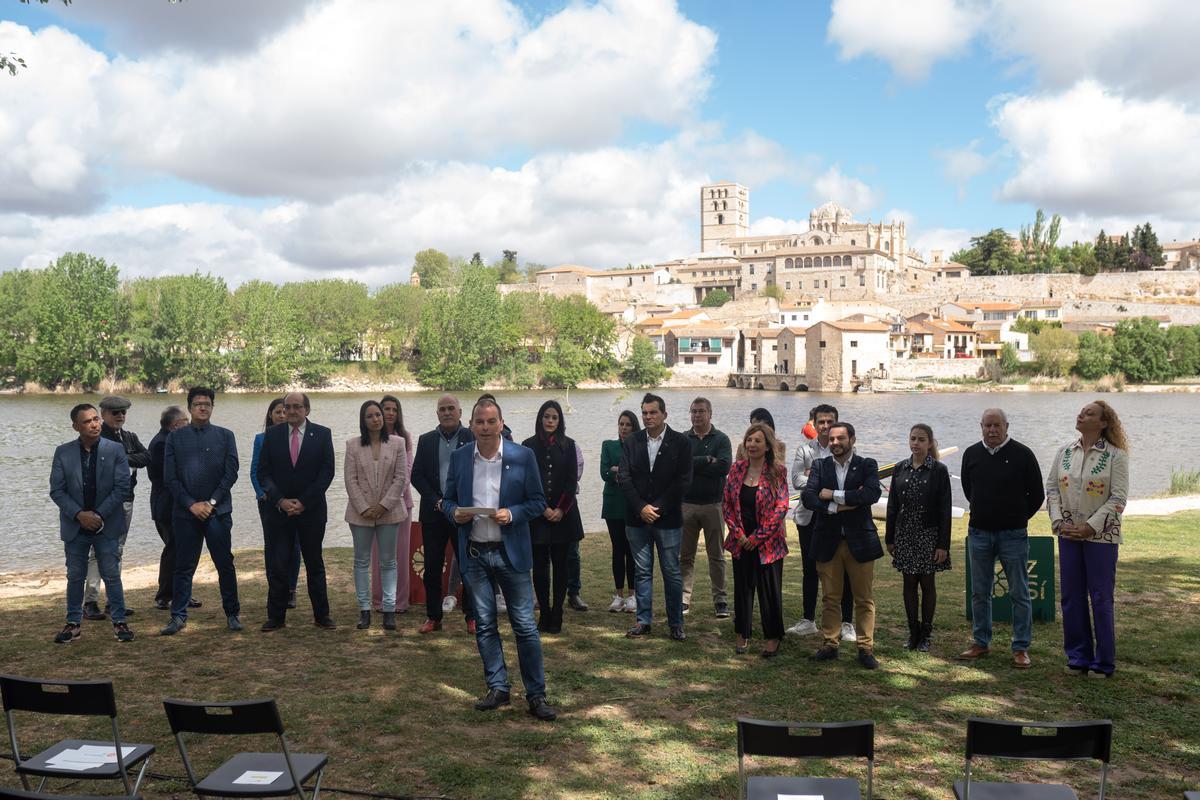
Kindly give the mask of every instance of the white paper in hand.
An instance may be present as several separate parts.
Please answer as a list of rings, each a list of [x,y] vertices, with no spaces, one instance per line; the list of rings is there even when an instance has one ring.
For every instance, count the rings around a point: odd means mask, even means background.
[[[272,783],[283,774],[281,771],[246,771],[239,777],[231,782],[234,784],[249,785],[268,785]]]

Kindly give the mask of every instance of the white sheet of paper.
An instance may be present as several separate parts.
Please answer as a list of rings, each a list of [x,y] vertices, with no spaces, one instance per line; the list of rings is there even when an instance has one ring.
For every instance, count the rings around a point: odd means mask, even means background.
[[[88,758],[96,757],[100,759],[102,763],[116,763],[116,752],[114,747],[110,746],[82,745],[74,751],[81,756]],[[129,758],[135,749],[134,747],[122,747],[122,754],[123,758]]]
[[[268,771],[246,771],[231,783],[235,784],[252,785],[267,785],[273,782],[283,774],[282,772]]]
[[[74,771],[84,771],[98,767],[103,766],[103,762],[91,760],[78,760],[57,757],[46,762],[48,766],[54,769]]]
[[[457,510],[461,510],[474,516],[489,516],[497,512],[497,508],[473,507],[461,507]]]
[[[779,794],[777,796],[777,800],[824,800],[824,795],[807,795]]]

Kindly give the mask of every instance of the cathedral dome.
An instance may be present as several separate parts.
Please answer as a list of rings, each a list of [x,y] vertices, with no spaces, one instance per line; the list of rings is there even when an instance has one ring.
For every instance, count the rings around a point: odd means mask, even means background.
[[[810,218],[814,220],[825,221],[849,221],[852,217],[851,212],[842,207],[836,202],[831,200],[811,212]]]

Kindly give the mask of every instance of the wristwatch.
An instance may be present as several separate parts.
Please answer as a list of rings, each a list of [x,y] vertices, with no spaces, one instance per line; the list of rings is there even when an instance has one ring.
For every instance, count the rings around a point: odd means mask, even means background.
[[[211,498],[207,501],[210,506],[214,508],[217,504],[216,500],[212,498]]]

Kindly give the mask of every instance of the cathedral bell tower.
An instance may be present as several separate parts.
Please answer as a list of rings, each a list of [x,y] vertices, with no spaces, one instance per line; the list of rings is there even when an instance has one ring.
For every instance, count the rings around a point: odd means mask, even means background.
[[[705,253],[714,253],[721,252],[720,241],[727,238],[747,236],[749,227],[749,191],[747,187],[731,182],[720,182],[701,187],[700,196],[701,242],[701,251]]]

